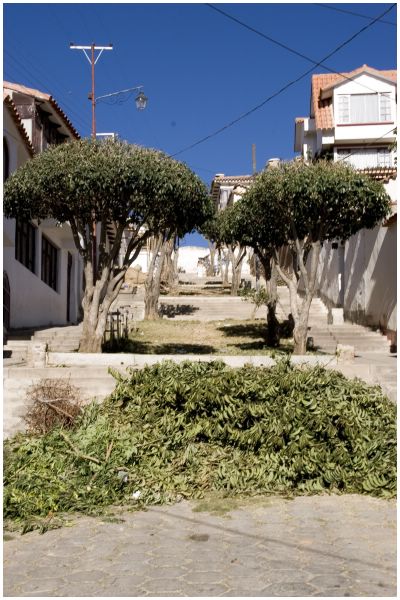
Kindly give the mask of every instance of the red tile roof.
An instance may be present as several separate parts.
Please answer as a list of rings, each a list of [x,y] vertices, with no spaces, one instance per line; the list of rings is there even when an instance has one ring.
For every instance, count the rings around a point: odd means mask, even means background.
[[[66,115],[51,95],[47,94],[35,89],[24,86],[24,85],[3,81],[3,90],[10,90],[24,94],[30,96],[48,103],[52,107],[56,113],[61,119],[64,124],[71,134],[73,138],[80,139],[80,135],[74,127]]]
[[[362,169],[357,169],[358,171],[368,175],[378,180],[384,181],[388,181],[391,179],[397,179],[397,167],[369,167]]]
[[[312,76],[312,87],[311,92],[312,112],[315,118],[316,129],[328,129],[334,127],[332,104],[332,98],[321,99],[321,91],[327,90],[336,85],[363,72],[383,77],[396,83],[397,77],[397,70],[377,70],[372,68],[367,65],[364,65],[348,73],[340,73],[316,74]]]
[[[230,176],[220,175],[216,175],[214,179],[211,184],[211,195],[214,201],[217,201],[219,196],[219,191],[221,186],[231,186],[235,187],[238,186],[249,187],[254,180],[255,176],[253,175]]]
[[[13,120],[16,125],[25,146],[28,152],[32,158],[35,153],[35,151],[19,115],[16,107],[11,98],[7,93],[8,92],[3,91],[3,102],[10,114]]]

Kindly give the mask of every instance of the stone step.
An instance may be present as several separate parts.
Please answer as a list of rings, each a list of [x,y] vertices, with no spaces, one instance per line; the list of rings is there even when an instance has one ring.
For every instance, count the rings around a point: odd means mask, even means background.
[[[99,366],[95,364],[96,360],[96,355],[93,355],[94,359],[94,364],[81,366],[74,366],[68,367],[62,366],[32,367],[9,367],[3,369],[3,378],[47,378],[70,377],[83,379],[100,377],[104,376],[111,377],[108,372],[108,366]],[[116,367],[120,372],[124,373],[125,369],[122,365],[120,368]]]

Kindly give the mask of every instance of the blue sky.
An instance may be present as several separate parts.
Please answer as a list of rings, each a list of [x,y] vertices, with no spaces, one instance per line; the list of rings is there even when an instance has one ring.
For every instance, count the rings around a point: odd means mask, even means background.
[[[51,93],[83,137],[90,135],[91,107],[87,96],[91,86],[90,66],[82,51],[69,50],[69,42],[85,45],[113,43],[114,50],[103,53],[96,65],[96,96],[106,94],[142,84],[149,101],[146,111],[138,112],[131,97],[120,104],[109,105],[99,102],[97,108],[97,131],[114,132],[130,142],[160,149],[173,155],[228,124],[313,67],[312,63],[271,42],[222,15],[205,4],[70,3],[22,4],[3,4],[4,50],[3,78]],[[274,156],[290,160],[293,156],[294,118],[309,114],[310,74],[233,126],[175,157],[185,162],[209,185],[215,174],[238,175],[252,173],[252,144],[256,145],[257,169],[262,169],[268,159]],[[249,26],[317,62],[371,22],[368,18],[376,17],[389,8],[391,4],[269,4],[220,3],[213,5]],[[389,23],[376,22],[325,62],[334,71],[350,71],[365,63],[378,69],[396,69],[396,27]],[[382,19],[396,23],[395,7]],[[187,243],[198,243],[199,237],[194,234]],[[323,67],[315,67],[314,72],[328,72]]]

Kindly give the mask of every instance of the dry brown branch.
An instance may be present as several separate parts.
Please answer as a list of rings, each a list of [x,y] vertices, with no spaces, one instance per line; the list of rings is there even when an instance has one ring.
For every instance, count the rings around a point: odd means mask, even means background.
[[[27,392],[27,397],[30,407],[25,417],[27,428],[29,432],[43,434],[57,427],[72,428],[81,411],[81,402],[79,389],[69,383],[68,379],[60,378],[58,379],[42,379],[36,384],[30,387]]]

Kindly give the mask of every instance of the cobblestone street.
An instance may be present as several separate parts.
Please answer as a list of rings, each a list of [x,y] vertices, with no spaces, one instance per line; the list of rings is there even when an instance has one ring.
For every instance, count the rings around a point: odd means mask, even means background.
[[[236,596],[387,596],[396,596],[396,505],[394,501],[386,501],[364,496],[348,495],[344,496],[297,497],[293,500],[269,498],[238,501],[231,511],[217,516],[211,513],[212,504],[200,504],[185,502],[166,507],[153,507],[145,512],[114,512],[114,523],[105,518],[76,518],[69,526],[40,535],[36,532],[23,535],[8,532],[4,546],[4,596],[11,596]]]

